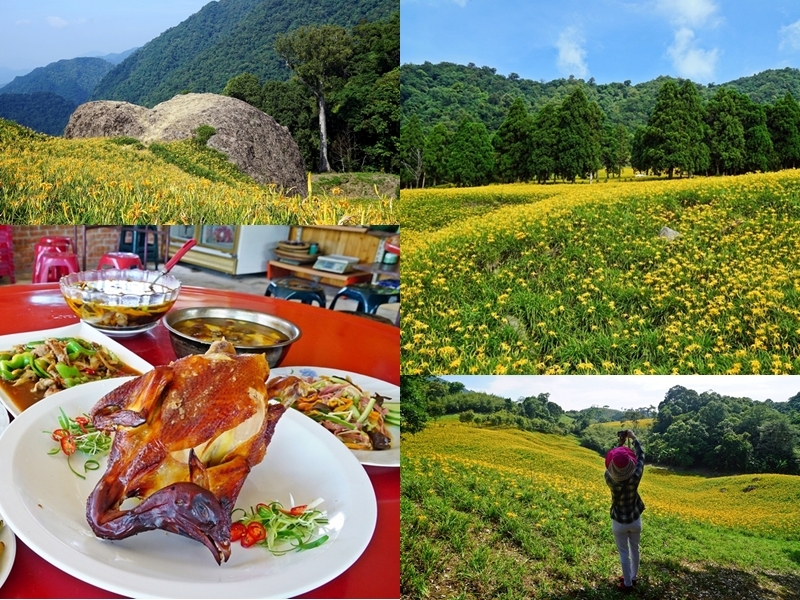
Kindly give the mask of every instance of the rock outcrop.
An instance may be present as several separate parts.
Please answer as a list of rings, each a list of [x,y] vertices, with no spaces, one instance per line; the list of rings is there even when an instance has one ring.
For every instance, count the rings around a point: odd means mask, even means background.
[[[276,184],[287,192],[307,195],[306,171],[300,151],[287,128],[280,125],[270,116],[240,100],[215,94],[204,93],[179,95],[150,109],[120,101],[94,101],[80,105],[71,116],[64,133],[66,138],[131,136],[145,143],[179,140],[193,137],[196,129],[202,125],[211,125],[217,132],[208,140],[208,145],[222,152],[245,173],[261,184]]]

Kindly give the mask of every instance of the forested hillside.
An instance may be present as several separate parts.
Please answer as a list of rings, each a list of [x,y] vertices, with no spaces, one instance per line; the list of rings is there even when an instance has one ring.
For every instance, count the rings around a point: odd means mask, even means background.
[[[274,44],[277,35],[304,25],[333,24],[351,27],[364,20],[371,21],[387,18],[400,9],[398,0],[310,0],[300,3],[289,0],[222,0],[208,4],[181,24],[168,30],[144,46],[110,72],[99,84],[93,95],[94,99],[122,100],[149,107],[166,100],[183,91],[220,93],[229,79],[244,72],[252,73],[263,80],[287,80],[291,74],[275,53]]]
[[[630,81],[597,85],[592,78],[586,82],[572,77],[548,82],[524,79],[513,73],[506,76],[496,73],[495,68],[458,65],[451,63],[433,64],[427,62],[421,65],[407,64],[401,66],[401,98],[403,123],[415,114],[425,129],[442,122],[453,130],[465,115],[484,123],[490,132],[499,128],[515,97],[522,97],[529,110],[537,111],[552,100],[561,101],[578,87],[583,87],[589,101],[597,102],[611,124],[623,124],[632,131],[638,126],[645,124],[656,103],[656,96],[663,83],[674,78],[662,77],[634,85]],[[800,98],[800,69],[786,68],[779,70],[770,70],[723,84],[696,85],[701,98],[706,101],[721,87],[727,87],[749,96],[755,103],[772,103],[789,91],[795,98]]]
[[[54,136],[62,135],[70,117],[77,105],[55,94],[48,92],[37,92],[29,94],[0,94],[0,118],[7,119],[39,132]]]
[[[86,102],[101,79],[113,68],[113,64],[101,58],[82,57],[66,60],[61,60],[42,67],[37,68],[27,75],[17,77],[11,82],[0,88],[0,94],[27,94],[39,92],[49,92],[55,94],[76,105]],[[0,115],[6,118],[12,118],[6,115]]]

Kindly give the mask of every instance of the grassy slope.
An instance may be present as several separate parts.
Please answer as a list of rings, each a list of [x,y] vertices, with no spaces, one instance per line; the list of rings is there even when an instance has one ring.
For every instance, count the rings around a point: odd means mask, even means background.
[[[330,224],[393,223],[398,221],[389,198],[349,199],[317,194],[307,199],[296,196],[284,196],[277,190],[259,185],[240,173],[218,153],[209,148],[200,148],[188,141],[159,144],[149,151],[133,140],[105,139],[68,140],[41,135],[7,121],[0,120],[0,221],[7,223],[128,223],[205,222]]]
[[[401,508],[401,590],[403,598],[616,598],[615,580],[620,571],[608,517],[608,491],[603,481],[603,460],[594,452],[578,447],[574,438],[505,430],[489,430],[452,422],[434,424],[422,433],[404,438]],[[647,466],[640,491],[647,506],[643,519],[642,562],[637,597],[657,599],[700,598],[794,598],[800,594],[800,519],[795,508],[800,497],[800,477],[773,475],[710,478],[676,474]]]

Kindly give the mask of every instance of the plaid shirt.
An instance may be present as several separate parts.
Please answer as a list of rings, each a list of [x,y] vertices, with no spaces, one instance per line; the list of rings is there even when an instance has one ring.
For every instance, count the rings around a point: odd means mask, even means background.
[[[636,450],[637,462],[633,475],[627,480],[620,482],[613,481],[606,469],[605,480],[611,491],[612,497],[612,504],[610,512],[611,519],[622,524],[628,524],[637,520],[645,509],[645,505],[638,493],[638,487],[643,474],[644,464],[644,453],[639,441],[635,438],[634,445]]]

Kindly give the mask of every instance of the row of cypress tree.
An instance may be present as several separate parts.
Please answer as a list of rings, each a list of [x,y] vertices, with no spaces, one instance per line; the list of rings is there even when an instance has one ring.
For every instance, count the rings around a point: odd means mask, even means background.
[[[754,103],[749,97],[729,88],[721,87],[707,103],[703,102],[696,85],[687,79],[678,83],[668,79],[659,90],[653,110],[647,123],[632,132],[622,124],[610,125],[597,103],[589,101],[581,88],[577,88],[559,103],[551,102],[532,114],[521,97],[513,100],[503,124],[491,135],[484,124],[465,115],[454,132],[440,122],[425,133],[416,115],[412,115],[401,130],[400,141],[401,176],[404,187],[420,187],[450,184],[461,186],[484,185],[491,182],[537,181],[541,183],[557,178],[573,182],[578,178],[593,178],[602,166],[607,175],[619,175],[622,167],[629,165],[643,173],[675,175],[725,175],[796,167],[800,162],[800,106],[789,92],[770,106]]]

